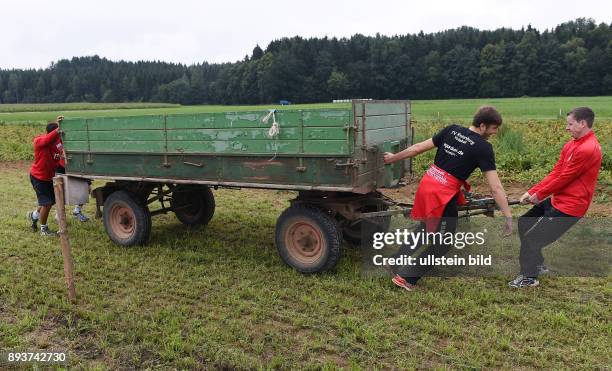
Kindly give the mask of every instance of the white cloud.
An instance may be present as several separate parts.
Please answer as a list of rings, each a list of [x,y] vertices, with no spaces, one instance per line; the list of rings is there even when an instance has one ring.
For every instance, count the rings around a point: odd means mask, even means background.
[[[490,0],[440,1],[415,1],[369,0],[335,1],[311,0],[307,2],[267,0],[253,1],[215,1],[177,0],[173,2],[154,0],[149,1],[109,0],[102,2],[68,0],[64,1],[22,0],[3,2],[1,9],[3,36],[1,45],[0,68],[42,68],[59,59],[94,54],[114,60],[160,60],[190,64],[204,61],[215,62],[228,62],[242,59],[257,44],[264,47],[272,40],[287,36],[320,37],[325,36],[348,37],[356,33],[371,35],[378,33],[386,35],[441,31],[465,25],[486,29],[505,27],[518,28],[529,24],[542,30],[579,17],[590,17],[599,22],[611,22],[612,8],[608,1],[527,0],[511,1]]]

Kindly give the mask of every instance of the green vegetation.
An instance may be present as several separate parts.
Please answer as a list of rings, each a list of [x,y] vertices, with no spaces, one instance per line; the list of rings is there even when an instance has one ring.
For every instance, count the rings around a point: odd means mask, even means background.
[[[580,18],[543,31],[528,26],[519,30],[508,29],[480,30],[467,26],[430,34],[381,35],[371,36],[356,34],[348,38],[284,38],[270,42],[265,49],[256,46],[250,56],[234,63],[185,65],[160,62],[114,62],[98,56],[77,57],[57,61],[49,68],[37,70],[0,70],[0,103],[71,102],[166,102],[186,104],[262,104],[286,99],[296,103],[310,103],[350,98],[397,99],[408,97],[416,99],[545,96],[596,96],[612,94],[612,28],[608,22],[597,24],[591,19]]]
[[[550,97],[528,98],[480,99],[434,100],[416,100],[412,101],[413,120],[420,122],[452,122],[458,120],[469,121],[478,107],[482,105],[494,105],[499,109],[505,120],[519,120],[524,121],[537,119],[548,120],[563,118],[568,111],[578,106],[590,106],[597,114],[596,120],[612,119],[612,96],[604,97]],[[60,114],[69,117],[99,117],[165,114],[262,110],[273,109],[289,109],[346,108],[350,103],[337,103],[298,104],[289,106],[269,105],[237,105],[233,106],[211,105],[182,106],[169,104],[156,106],[147,103],[139,104],[112,104],[106,105],[87,103],[53,105],[55,104],[0,105],[0,123],[42,123],[54,119]]]
[[[91,110],[103,110],[126,109],[131,109],[140,108],[144,109],[151,108],[161,108],[178,107],[178,104],[158,103],[93,103],[82,102],[78,103],[48,103],[26,104],[0,104],[0,113],[21,112],[37,112],[60,111]]]
[[[293,194],[288,192],[244,190],[216,190],[217,211],[210,225],[200,230],[186,229],[171,214],[155,218],[150,246],[133,248],[117,247],[110,242],[99,219],[83,224],[70,219],[69,228],[75,262],[78,306],[67,304],[58,239],[44,239],[28,230],[24,212],[34,207],[34,197],[27,180],[25,165],[1,166],[2,194],[11,196],[0,203],[0,325],[0,349],[68,349],[73,367],[89,369],[162,368],[193,368],[197,366],[237,368],[266,367],[329,368],[339,367],[386,368],[604,368],[612,362],[609,350],[610,278],[544,278],[541,289],[516,291],[506,288],[507,278],[427,278],[422,282],[426,290],[409,294],[393,286],[385,277],[362,277],[360,252],[347,247],[341,264],[330,274],[303,276],[284,266],[273,247],[274,222]],[[88,204],[85,212],[93,214],[93,205]],[[518,254],[515,242],[510,247]]]

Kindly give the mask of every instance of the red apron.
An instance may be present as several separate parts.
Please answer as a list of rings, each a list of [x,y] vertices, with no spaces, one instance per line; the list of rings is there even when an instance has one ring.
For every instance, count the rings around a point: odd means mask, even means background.
[[[426,228],[426,232],[435,232],[437,229],[446,206],[457,194],[458,196],[457,205],[465,205],[467,202],[461,191],[461,185],[468,191],[470,190],[469,184],[465,181],[457,179],[456,177],[434,165],[432,165],[425,173],[420,182],[414,200],[414,206],[411,212],[411,218],[414,220],[425,222]]]

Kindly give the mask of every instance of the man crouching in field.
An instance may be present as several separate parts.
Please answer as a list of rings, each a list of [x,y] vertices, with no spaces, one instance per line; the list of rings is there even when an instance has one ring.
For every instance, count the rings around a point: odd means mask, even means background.
[[[521,272],[509,285],[514,288],[532,287],[539,286],[538,275],[547,271],[541,249],[555,241],[585,215],[592,200],[602,160],[601,147],[592,130],[595,114],[589,107],[578,107],[568,113],[566,128],[573,138],[565,144],[561,152],[560,157],[550,173],[540,182],[523,194],[520,200],[522,204],[529,203],[536,205],[519,218],[518,227],[521,244],[519,261],[520,259]]]
[[[40,233],[44,236],[51,236],[56,235],[50,231],[47,225],[48,216],[51,208],[55,203],[54,189],[52,180],[55,174],[57,165],[57,161],[54,157],[55,151],[55,145],[59,136],[58,122],[49,122],[46,128],[46,134],[35,137],[33,141],[34,151],[34,162],[30,170],[30,180],[37,197],[38,205],[37,210],[28,212],[27,216],[33,231],[37,231],[37,224],[40,220]]]
[[[415,197],[411,218],[422,222],[421,230],[424,226],[427,232],[454,233],[456,229],[458,213],[457,206],[466,202],[461,191],[462,186],[469,191],[469,186],[466,181],[477,167],[481,169],[489,185],[494,198],[506,218],[504,228],[505,236],[512,232],[512,217],[504,189],[497,174],[493,149],[491,144],[487,141],[490,136],[496,134],[502,122],[501,116],[495,108],[490,106],[482,106],[476,113],[470,128],[454,125],[447,126],[430,139],[416,144],[398,153],[384,153],[384,162],[387,164],[413,157],[437,147],[434,163],[426,172],[420,182]],[[414,288],[417,281],[432,268],[418,264],[402,267],[397,271],[390,267],[394,274],[392,281],[396,285],[410,291]],[[451,246],[446,244],[432,244],[419,256],[424,258],[431,255],[434,259],[442,257],[450,250]],[[411,255],[417,247],[403,245],[394,256]]]

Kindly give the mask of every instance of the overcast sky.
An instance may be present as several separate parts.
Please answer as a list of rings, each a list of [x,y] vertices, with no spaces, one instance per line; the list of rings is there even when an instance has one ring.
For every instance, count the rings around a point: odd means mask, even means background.
[[[349,37],[356,33],[371,35],[378,33],[389,35],[440,31],[466,25],[482,29],[493,29],[501,27],[518,28],[529,24],[542,31],[578,17],[585,17],[608,23],[612,21],[612,1],[582,0],[536,0],[502,1],[492,0],[418,1],[358,0],[346,1],[320,0],[280,1],[264,0],[242,1],[221,0],[209,1],[182,0],[167,1],[106,0],[102,1],[74,0],[21,0],[0,2],[0,21],[2,33],[0,45],[0,68],[45,68],[53,61],[76,56],[98,55],[113,60],[158,60],[190,64],[200,62],[234,62],[251,53],[257,43],[263,48],[274,39],[299,35],[305,37]]]

